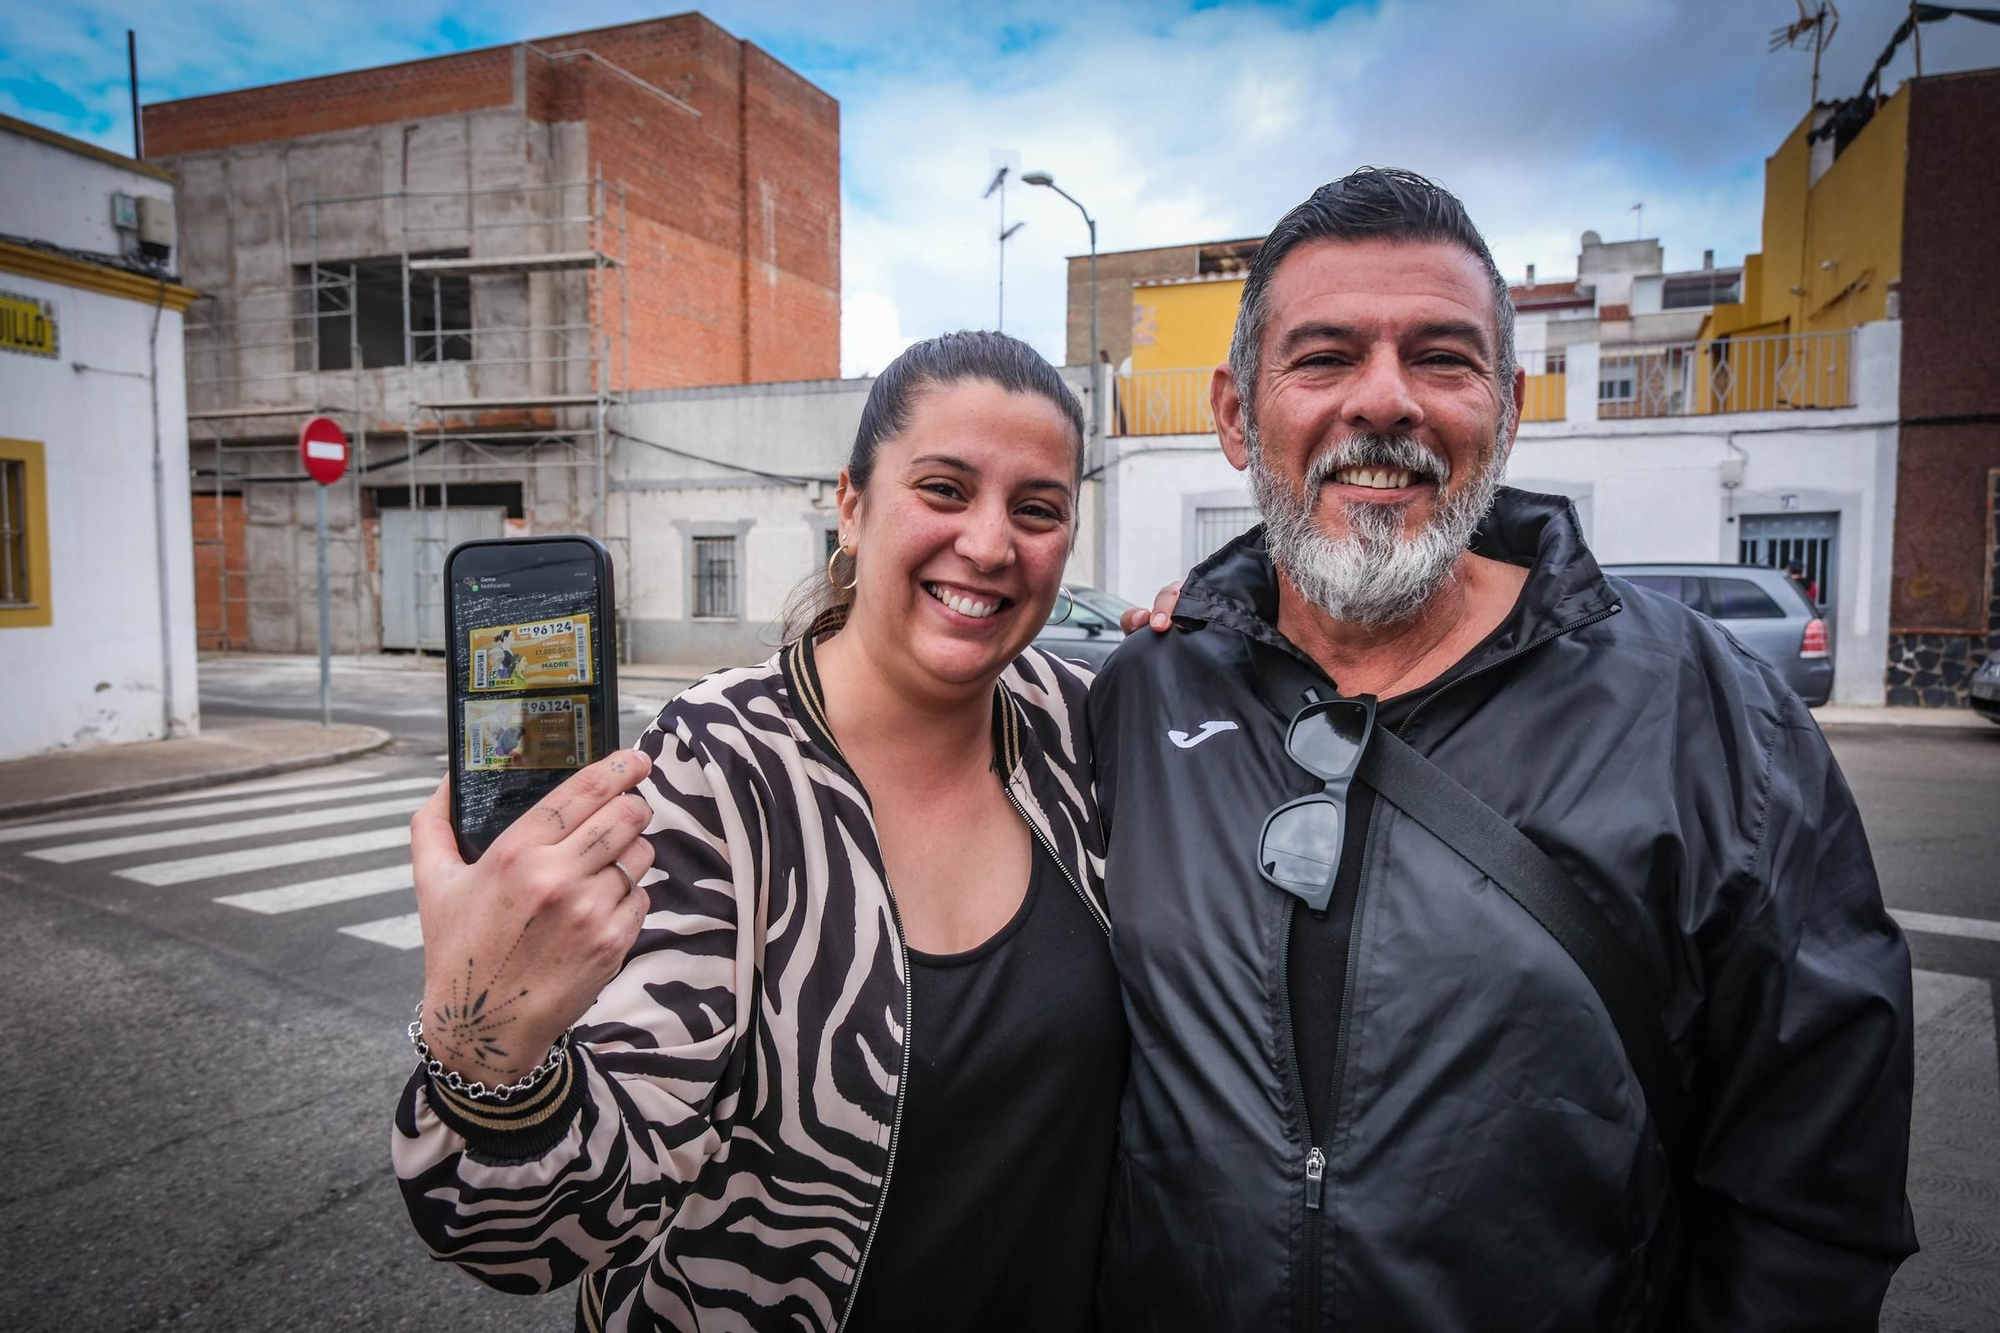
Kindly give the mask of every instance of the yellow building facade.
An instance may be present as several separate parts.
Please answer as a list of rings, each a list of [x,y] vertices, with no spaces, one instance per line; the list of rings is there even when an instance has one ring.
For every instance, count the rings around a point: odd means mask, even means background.
[[[1146,435],[1205,433],[1215,429],[1208,401],[1213,369],[1226,361],[1245,281],[1239,273],[1139,283],[1133,285],[1131,367],[1117,376],[1115,408],[1121,434]]]
[[[1742,302],[1717,305],[1704,324],[1699,351],[1706,374],[1697,377],[1698,411],[1778,410],[1852,403],[1852,340],[1843,336],[1862,324],[1887,318],[1890,293],[1900,278],[1910,89],[1907,84],[1887,100],[1837,156],[1832,141],[1807,139],[1819,112],[1804,117],[1766,164],[1761,251],[1745,258]]]

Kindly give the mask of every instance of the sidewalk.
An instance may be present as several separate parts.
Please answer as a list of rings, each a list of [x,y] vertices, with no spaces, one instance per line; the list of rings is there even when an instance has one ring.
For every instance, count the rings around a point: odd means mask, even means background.
[[[1906,727],[2000,732],[2000,727],[1968,708],[1962,709],[1825,705],[1810,710],[1821,727],[1873,726]]]
[[[230,720],[207,723],[199,736],[61,752],[0,763],[0,819],[38,815],[69,808],[160,795],[339,762],[383,747],[392,739],[386,730],[344,723],[324,728],[315,723],[256,719]]]

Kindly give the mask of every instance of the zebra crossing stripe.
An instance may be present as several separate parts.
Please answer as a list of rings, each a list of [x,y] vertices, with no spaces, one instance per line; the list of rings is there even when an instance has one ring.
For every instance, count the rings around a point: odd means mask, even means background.
[[[361,852],[408,847],[409,828],[400,826],[313,839],[290,840],[276,844],[172,860],[116,870],[114,875],[154,886],[167,886],[219,876],[329,859]]]
[[[371,803],[246,820],[231,821],[60,845],[29,851],[26,855],[43,860],[62,863],[273,834],[398,814],[410,815],[423,803],[405,796]],[[407,839],[407,829],[397,829],[398,834]]]
[[[1905,930],[1948,935],[1963,938],[2000,942],[2000,921],[1935,914],[1897,909],[1891,909],[1891,915]]]
[[[340,928],[340,933],[401,950],[407,950],[421,947],[422,939],[418,913],[404,915]]]
[[[267,915],[291,912],[388,892],[413,889],[413,873],[407,863],[216,898],[216,902]]]
[[[223,800],[211,805],[187,805],[85,817],[0,828],[0,844],[74,834],[233,815],[242,812],[340,800],[347,797],[435,787],[435,780],[427,777],[413,777],[305,792],[297,791]]]
[[[150,798],[134,804],[145,807],[209,800],[225,796],[253,794],[321,785],[337,785],[382,777],[376,770],[333,772],[322,768],[307,771],[252,781],[197,789],[173,795]]]

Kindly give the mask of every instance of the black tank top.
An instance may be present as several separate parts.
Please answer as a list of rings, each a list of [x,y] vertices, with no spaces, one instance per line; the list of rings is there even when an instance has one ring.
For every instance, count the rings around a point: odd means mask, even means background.
[[[909,1084],[882,1213],[847,1330],[852,1333],[953,1330],[1087,1330],[1091,1325],[1095,1273],[1129,1039],[1107,940],[1095,917],[1037,838],[1028,889],[1015,916],[989,940],[965,953],[937,956],[911,950],[913,1001]]]

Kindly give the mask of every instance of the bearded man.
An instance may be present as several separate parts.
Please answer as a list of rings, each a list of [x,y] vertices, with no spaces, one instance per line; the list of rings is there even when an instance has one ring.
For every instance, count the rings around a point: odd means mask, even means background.
[[[1101,1314],[1113,1330],[1872,1330],[1892,1272],[1916,1246],[1904,1193],[1913,1068],[1909,954],[1882,901],[1858,813],[1814,720],[1780,678],[1704,617],[1598,570],[1567,501],[1500,487],[1522,399],[1508,288],[1458,200],[1418,175],[1370,168],[1323,187],[1272,230],[1246,279],[1229,365],[1216,370],[1211,397],[1224,454],[1248,477],[1265,522],[1190,572],[1166,633],[1136,636],[1114,655],[1090,696],[1118,962],[1134,1044],[1101,1271]],[[1486,814],[1459,828],[1410,796],[1448,789]],[[1368,756],[1404,755],[1402,796]],[[1536,912],[1520,883],[1558,884]]]

